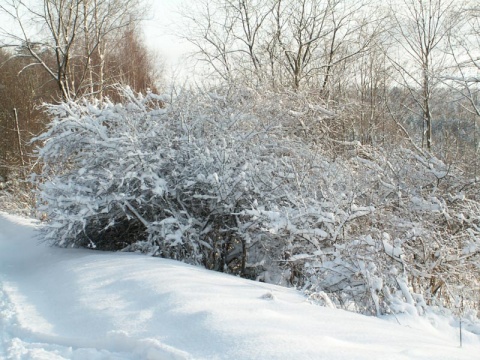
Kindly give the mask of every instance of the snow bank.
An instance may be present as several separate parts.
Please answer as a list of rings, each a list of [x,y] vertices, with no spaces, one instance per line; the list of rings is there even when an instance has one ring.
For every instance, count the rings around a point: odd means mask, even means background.
[[[34,236],[35,223],[0,213],[0,359],[275,359],[470,359],[480,352],[479,336],[468,332],[464,333],[464,347],[460,349],[455,328],[437,318],[401,317],[384,320],[313,305],[299,293],[291,289],[246,280],[167,260],[126,253],[105,253],[86,250],[50,248],[38,243]]]

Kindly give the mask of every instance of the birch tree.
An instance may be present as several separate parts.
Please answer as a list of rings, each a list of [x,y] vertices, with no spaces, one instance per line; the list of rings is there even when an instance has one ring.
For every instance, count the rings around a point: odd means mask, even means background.
[[[32,61],[26,66],[39,66],[45,70],[57,85],[61,99],[73,99],[86,93],[101,95],[106,81],[105,76],[105,56],[109,46],[108,41],[114,40],[116,35],[131,22],[139,21],[139,12],[140,0],[39,0],[31,2],[22,0],[7,0],[0,5],[0,9],[12,18],[18,31],[10,29],[1,29],[3,35],[8,41],[8,45],[18,49],[18,56],[27,57]]]
[[[453,24],[451,15],[454,11],[457,2],[453,0],[404,0],[400,6],[392,6],[391,14],[394,25],[391,32],[391,36],[399,47],[399,57],[391,56],[392,61],[399,73],[403,83],[409,91],[419,110],[418,114],[422,119],[422,146],[431,151],[433,140],[432,122],[434,117],[432,113],[432,96],[434,89],[438,83],[439,75],[444,62],[444,57],[441,50],[447,35]],[[401,58],[408,58],[408,62],[403,62]]]

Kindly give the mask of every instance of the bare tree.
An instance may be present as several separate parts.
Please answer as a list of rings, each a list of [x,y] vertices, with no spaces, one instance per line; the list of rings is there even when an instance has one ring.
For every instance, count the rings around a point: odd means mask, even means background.
[[[131,29],[135,28],[142,18],[142,11],[146,10],[141,0],[83,0],[83,13],[82,15],[84,27],[83,31],[85,43],[79,43],[85,50],[85,59],[81,62],[84,64],[85,70],[81,72],[82,76],[88,75],[88,81],[83,80],[78,86],[88,87],[91,94],[96,95],[100,98],[103,98],[104,86],[109,83],[106,65],[109,54],[115,51],[116,45],[124,40],[128,33],[131,33]]]
[[[109,70],[108,72],[113,81],[123,84],[128,84],[132,90],[141,93],[145,93],[148,91],[155,91],[160,84],[161,78],[161,68],[158,62],[158,58],[149,52],[142,40],[140,29],[136,28],[132,23],[126,30],[118,43],[106,57],[106,66]],[[112,91],[107,91],[107,95],[112,96]]]
[[[181,14],[186,23],[182,25],[183,31],[181,36],[191,43],[197,50],[193,55],[198,62],[204,63],[211,68],[214,74],[228,81],[231,76],[231,60],[233,37],[232,33],[234,20],[228,12],[226,7],[214,1],[208,0],[196,1],[193,8],[186,8],[181,10]]]
[[[321,40],[334,33],[334,29],[329,25],[329,20],[334,10],[335,5],[330,1],[323,3],[305,0],[299,1],[284,2],[284,7],[289,10],[281,13],[277,10],[276,15],[277,30],[276,34],[284,56],[283,61],[286,70],[289,74],[292,80],[293,87],[298,90],[301,82],[309,77],[312,72],[312,61],[318,55],[318,51],[322,43]],[[279,16],[286,16],[285,24],[288,26],[282,26],[283,21]]]
[[[464,10],[461,14],[462,21],[458,21],[457,25],[450,33],[448,39],[448,45],[449,55],[454,59],[454,64],[449,72],[444,77],[444,83],[453,88],[463,101],[459,102],[462,107],[471,119],[471,123],[469,135],[464,141],[472,143],[473,147],[473,151],[469,151],[472,161],[474,178],[476,181],[478,174],[478,155],[480,150],[479,143],[478,132],[480,117],[479,93],[480,89],[480,55],[479,51],[480,45],[480,9],[478,5],[473,7],[465,6]]]
[[[438,76],[443,65],[444,56],[442,54],[441,48],[446,37],[453,24],[451,15],[454,11],[457,1],[453,0],[404,0],[400,6],[391,6],[391,15],[395,26],[391,30],[391,36],[399,47],[399,56],[394,56],[390,53],[390,58],[401,76],[404,86],[406,86],[420,111],[423,123],[422,140],[422,147],[426,145],[427,149],[432,149],[432,124],[433,118],[431,105],[432,93],[438,81]],[[408,62],[402,62],[406,57]]]
[[[16,46],[22,49],[21,56],[30,56],[33,61],[31,65],[41,65],[56,82],[63,99],[70,98],[72,91],[69,79],[69,71],[75,39],[79,30],[80,6],[79,1],[59,0],[44,0],[41,8],[33,7],[21,0],[10,0],[4,5],[0,5],[1,9],[11,16],[20,30],[19,35],[12,32],[7,34]],[[34,26],[36,22],[49,36],[45,39],[33,39],[32,33],[39,31],[38,26]],[[28,21],[24,19],[27,14],[29,17]],[[53,56],[55,65],[50,61]]]
[[[350,82],[347,86],[350,90],[346,92],[345,98],[342,100],[349,105],[349,109],[350,116],[355,123],[355,129],[357,136],[353,140],[360,140],[362,144],[381,144],[385,146],[387,137],[391,139],[395,137],[395,130],[391,128],[391,124],[387,122],[389,118],[388,111],[389,92],[393,87],[393,83],[391,79],[391,68],[386,55],[388,48],[381,36],[379,36],[369,50],[361,54],[352,64],[349,71],[345,75],[350,78]]]
[[[0,7],[7,14],[14,20],[19,32],[6,29],[2,30],[3,36],[9,39],[9,45],[20,49],[18,56],[28,57],[32,60],[27,66],[40,65],[58,86],[61,98],[66,99],[74,98],[87,93],[102,93],[105,80],[105,57],[108,47],[108,41],[115,39],[119,32],[129,24],[139,20],[139,12],[140,0],[40,0],[32,2],[21,0],[6,0]]]
[[[343,0],[330,0],[326,1],[310,0],[295,1],[291,0],[260,1],[256,0],[205,0],[198,3],[196,9],[187,9],[182,12],[188,24],[183,36],[198,48],[196,55],[224,79],[232,79],[240,75],[244,81],[254,78],[267,83],[287,85],[297,90],[305,83],[315,84],[321,78],[321,87],[327,88],[334,67],[366,50],[370,44],[372,38],[364,35],[373,28],[366,25],[372,24],[371,17],[367,20],[367,13],[361,10],[367,5],[364,1],[353,3]]]

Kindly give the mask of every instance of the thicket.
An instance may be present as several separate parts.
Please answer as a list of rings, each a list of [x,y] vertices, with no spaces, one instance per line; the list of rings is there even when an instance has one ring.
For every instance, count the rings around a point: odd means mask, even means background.
[[[58,246],[79,246],[108,250],[140,251],[156,256],[176,259],[257,280],[298,287],[318,296],[326,296],[339,306],[371,314],[398,312],[422,313],[427,305],[454,306],[461,295],[469,308],[478,309],[479,298],[480,210],[478,184],[454,166],[450,166],[405,140],[392,146],[366,146],[357,141],[346,141],[328,137],[324,132],[335,118],[318,103],[308,103],[300,93],[272,93],[241,88],[207,93],[186,91],[174,96],[137,95],[127,88],[121,102],[68,102],[47,107],[53,119],[47,131],[36,140],[44,143],[38,158],[44,165],[41,184],[41,209],[49,220],[44,229],[46,240]],[[310,141],[306,133],[314,139],[323,135],[323,141]],[[309,111],[300,111],[306,104]]]
[[[387,5],[380,2],[298,0],[264,1],[202,0],[183,11],[186,24],[174,29],[197,49],[191,58],[203,65],[187,75],[204,75],[199,83],[206,91],[173,88],[168,97],[154,94],[159,76],[137,29],[143,10],[138,0],[39,0],[39,12],[28,3],[7,0],[0,8],[21,26],[24,18],[15,14],[28,13],[40,27],[26,28],[33,34],[0,32],[0,88],[0,207],[16,211],[36,205],[46,222],[44,237],[53,245],[142,252],[185,261],[245,277],[304,289],[314,299],[370,314],[407,311],[420,314],[430,304],[479,310],[479,145],[478,56],[480,25],[477,3],[466,1],[408,0]],[[31,158],[31,138],[36,136],[37,156]]]

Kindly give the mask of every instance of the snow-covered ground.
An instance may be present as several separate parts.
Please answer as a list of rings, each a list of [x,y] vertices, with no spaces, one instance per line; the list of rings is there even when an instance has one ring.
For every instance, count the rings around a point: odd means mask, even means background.
[[[246,280],[167,260],[127,253],[105,253],[85,250],[50,248],[38,243],[35,237],[34,222],[0,213],[0,359],[205,359],[471,359],[480,358],[480,337],[470,332],[464,332],[464,346],[460,349],[457,330],[448,324],[449,320],[437,317],[378,319],[311,304],[299,293],[291,289]]]

